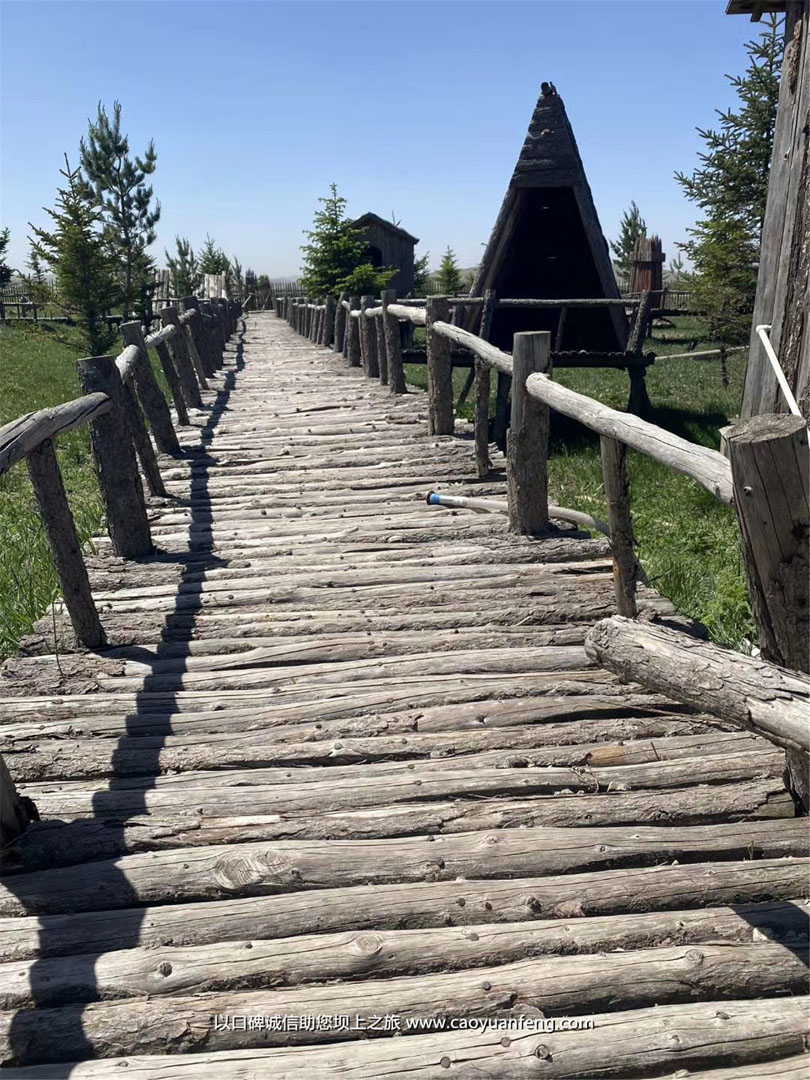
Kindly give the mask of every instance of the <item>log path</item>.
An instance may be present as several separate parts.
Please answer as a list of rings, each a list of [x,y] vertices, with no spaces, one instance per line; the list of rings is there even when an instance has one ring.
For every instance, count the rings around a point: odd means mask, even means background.
[[[183,456],[159,458],[168,497],[149,502],[156,556],[139,562],[117,560],[102,536],[87,564],[111,647],[98,656],[70,650],[64,617],[46,620],[28,655],[6,663],[0,682],[0,747],[22,794],[34,800],[41,817],[8,855],[0,896],[0,1041],[7,1077],[180,1079],[450,1077],[574,1078],[685,1075],[719,1079],[805,1076],[808,834],[783,786],[784,754],[762,740],[629,684],[588,662],[582,643],[589,625],[614,610],[607,542],[563,531],[541,541],[508,535],[503,518],[426,506],[426,491],[503,496],[503,474],[476,480],[472,439],[460,424],[455,438],[428,436],[424,394],[397,396],[269,315],[252,315],[181,436]],[[640,590],[641,617],[672,616],[671,607],[650,589]],[[466,1028],[457,1019],[500,1022]]]

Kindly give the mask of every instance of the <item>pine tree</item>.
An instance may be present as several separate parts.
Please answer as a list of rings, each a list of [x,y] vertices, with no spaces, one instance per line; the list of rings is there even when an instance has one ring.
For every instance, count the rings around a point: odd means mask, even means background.
[[[227,273],[230,264],[222,249],[218,247],[213,239],[207,233],[205,243],[200,253],[199,262],[199,269],[202,274],[214,274]]]
[[[426,252],[414,261],[414,285],[413,290],[415,296],[425,296],[429,285],[430,276],[429,265],[430,252]]]
[[[155,228],[160,216],[160,204],[153,200],[153,188],[145,181],[156,169],[156,154],[153,142],[149,142],[143,157],[130,155],[128,137],[121,132],[121,104],[115,101],[111,121],[103,105],[99,102],[96,122],[89,122],[88,138],[80,141],[80,159],[89,199],[92,205],[101,207],[104,239],[119,269],[119,277],[125,314],[135,309],[141,317],[146,314],[154,284],[154,261],[145,250],[156,240]]]
[[[65,179],[65,186],[59,188],[55,208],[45,210],[52,220],[52,230],[32,226],[31,257],[34,266],[45,267],[56,276],[56,302],[79,328],[83,352],[96,356],[104,354],[116,337],[103,315],[120,301],[120,290],[115,279],[115,264],[98,229],[103,219],[103,208],[89,200],[80,169],[72,169],[65,154],[65,168],[59,172]]]
[[[234,256],[229,261],[228,280],[227,284],[228,288],[228,292],[230,296],[244,296],[244,280],[242,272],[242,266],[238,259]]]
[[[726,76],[738,97],[737,107],[718,112],[719,129],[697,129],[706,149],[699,156],[702,165],[689,176],[675,173],[687,197],[699,206],[704,215],[689,232],[690,239],[680,247],[695,266],[692,281],[697,306],[705,311],[710,335],[731,342],[742,342],[748,339],[756,289],[757,268],[777,110],[783,46],[782,20],[774,14],[765,17],[761,36],[745,45],[749,63],[742,76]]]
[[[611,241],[610,246],[615,258],[615,265],[620,278],[629,280],[632,274],[632,262],[637,240],[647,235],[647,226],[635,201],[631,201],[630,207],[623,214],[619,228],[619,238],[615,241]]]
[[[176,256],[170,256],[167,250],[165,254],[168,268],[171,274],[173,295],[179,297],[191,296],[196,295],[202,283],[202,277],[193,248],[187,238],[176,236]]]
[[[345,216],[346,199],[338,194],[337,185],[333,183],[330,187],[330,196],[318,199],[323,208],[315,212],[312,229],[304,232],[310,242],[302,247],[303,261],[300,285],[305,293],[319,298],[345,289],[357,295],[378,293],[396,273],[395,269],[374,267],[368,259],[368,251],[364,231],[355,227]]]
[[[7,227],[0,230],[0,286],[5,285],[10,279],[12,275],[12,270],[7,261],[7,251],[10,238],[10,231]]]
[[[449,246],[442,259],[437,276],[437,284],[440,294],[454,296],[460,293],[462,286],[462,275],[457,265],[455,253]]]

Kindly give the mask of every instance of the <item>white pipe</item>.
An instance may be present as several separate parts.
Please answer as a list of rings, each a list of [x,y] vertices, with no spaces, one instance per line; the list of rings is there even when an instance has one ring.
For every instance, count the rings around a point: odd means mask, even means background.
[[[428,505],[438,505],[450,508],[466,508],[481,512],[508,513],[508,505],[506,501],[484,499],[472,497],[446,495],[436,492],[430,492],[427,497]],[[609,526],[604,522],[586,513],[562,507],[549,503],[548,508],[548,513],[550,517],[576,524],[582,525],[591,530],[597,531],[609,537],[610,533]]]
[[[768,332],[771,328],[771,324],[761,324],[756,326],[756,332],[760,339],[773,369],[778,383],[787,401],[791,413],[801,417],[802,415],[795,398],[788,384],[782,368],[768,336]]]

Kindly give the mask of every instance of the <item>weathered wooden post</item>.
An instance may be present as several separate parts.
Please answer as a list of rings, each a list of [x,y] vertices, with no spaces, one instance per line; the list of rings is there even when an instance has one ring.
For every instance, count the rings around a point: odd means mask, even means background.
[[[382,291],[382,300],[383,314],[382,318],[385,344],[385,349],[390,390],[392,394],[404,394],[406,390],[399,324],[397,317],[388,314],[388,306],[396,301],[396,290],[390,289]]]
[[[190,423],[178,373],[166,342],[159,342],[155,347],[165,377],[170,388],[177,415],[178,425],[187,427]]]
[[[359,316],[355,317],[352,313],[360,309],[360,296],[352,296],[349,300],[350,307],[347,313],[346,335],[347,341],[347,358],[351,367],[361,367],[360,337]]]
[[[176,307],[168,306],[161,309],[160,313],[162,326],[172,325],[175,329],[175,333],[170,340],[170,346],[181,385],[182,394],[185,400],[187,407],[199,409],[203,407],[200,391],[189,347],[188,337],[183,326],[180,322]]]
[[[33,805],[30,800],[20,797],[12,780],[2,756],[0,756],[0,847],[10,844],[21,835],[31,820],[35,819],[32,809]]]
[[[384,322],[382,312],[372,319],[373,329],[375,340],[379,371],[379,377],[381,385],[388,385],[389,380],[387,354],[385,344]]]
[[[618,614],[632,618],[637,616],[636,591],[639,569],[635,554],[635,540],[633,532],[626,461],[626,445],[607,436],[600,436],[603,479],[607,506],[613,564],[614,590]]]
[[[375,305],[375,299],[371,294],[366,294],[361,297],[360,306],[361,314],[359,318],[360,328],[361,352],[364,371],[369,378],[379,378],[379,366],[376,347],[376,334],[371,319],[364,313]]]
[[[155,452],[142,410],[130,380],[121,380],[119,406],[122,419],[135,449],[148,490],[151,496],[163,497],[167,495]]]
[[[442,435],[452,435],[454,431],[454,417],[451,348],[449,340],[432,330],[432,324],[440,321],[449,323],[450,313],[450,303],[448,298],[436,296],[427,298],[426,311],[427,359],[428,375],[428,429],[431,434]]]
[[[807,420],[791,414],[760,414],[732,425],[726,436],[734,490],[734,502],[739,520],[748,585],[763,658],[775,664],[806,673],[810,672],[810,568],[807,545],[810,540],[810,491],[808,435]],[[810,758],[798,751],[788,751],[787,762],[792,791],[806,810],[810,810]]]
[[[652,317],[652,300],[653,294],[649,291],[645,291],[641,295],[636,314],[627,342],[627,352],[641,356]],[[627,410],[642,417],[647,414],[651,406],[646,387],[645,368],[636,364],[628,367],[630,382],[630,392]]]
[[[489,452],[489,421],[491,394],[491,370],[488,364],[479,357],[475,357],[474,364],[476,399],[474,428],[476,465],[479,478],[488,476],[492,468]],[[497,306],[497,295],[495,290],[489,289],[485,291],[479,331],[479,336],[488,341],[491,335],[492,324]]]
[[[190,335],[193,339],[194,346],[200,365],[197,369],[198,375],[201,380],[201,385],[204,389],[208,389],[207,378],[213,373],[209,360],[209,352],[207,342],[207,334],[200,304],[197,298],[192,296],[182,298],[183,311],[194,311],[195,315],[188,324]]]
[[[336,314],[338,307],[333,294],[329,293],[326,298],[325,303],[325,308],[322,329],[321,344],[325,347],[331,347],[335,341],[336,321]]]
[[[27,467],[70,619],[79,643],[91,649],[101,648],[107,641],[93,598],[87,572],[52,441],[48,438],[27,454]]]
[[[332,346],[335,352],[341,351],[345,355],[344,347],[345,343],[346,317],[346,310],[343,305],[348,299],[348,294],[345,290],[339,294],[335,308],[334,323]]]
[[[80,380],[85,393],[101,392],[107,394],[115,406],[112,411],[93,420],[90,425],[92,446],[98,473],[100,489],[109,533],[115,553],[123,558],[139,558],[149,555],[153,549],[147,513],[134,450],[131,440],[122,433],[120,409],[121,395],[121,383],[114,358],[109,356],[81,359],[78,364]]]
[[[120,330],[124,341],[127,345],[134,345],[138,350],[138,359],[133,368],[135,383],[141,403],[150,425],[159,451],[166,454],[179,455],[181,450],[172,422],[169,408],[152,371],[140,324],[136,321],[121,324]]]
[[[536,535],[548,529],[548,454],[549,408],[528,395],[526,389],[526,378],[536,372],[549,373],[551,364],[550,354],[551,348],[550,333],[542,331],[516,333],[513,342],[513,365],[511,419],[507,450],[508,503],[510,531],[524,535]]]

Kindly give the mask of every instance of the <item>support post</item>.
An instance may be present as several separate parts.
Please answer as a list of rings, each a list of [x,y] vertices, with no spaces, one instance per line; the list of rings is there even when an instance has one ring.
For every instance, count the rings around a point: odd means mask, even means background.
[[[331,347],[335,340],[337,305],[333,294],[329,293],[326,298],[321,340],[321,344],[325,347]]]
[[[52,441],[47,438],[26,456],[29,474],[70,619],[78,642],[88,648],[97,649],[106,644],[106,637],[93,599],[87,572]]]
[[[638,565],[635,555],[635,541],[632,523],[626,461],[626,445],[607,436],[601,436],[600,441],[603,478],[607,507],[613,565],[614,590],[618,614],[634,619],[637,615],[636,592],[638,573]]]
[[[350,367],[361,367],[360,335],[359,318],[353,317],[351,312],[360,309],[360,297],[354,296],[349,299],[350,308],[347,312],[346,330],[347,352],[347,357]]]
[[[512,382],[512,377],[502,372],[498,372],[495,407],[492,428],[492,439],[502,451],[506,451],[506,438],[510,412],[509,401]]]
[[[361,297],[360,306],[361,314],[359,318],[361,350],[364,372],[370,378],[379,378],[379,366],[376,347],[376,334],[371,320],[364,312],[375,305],[375,300],[372,295],[366,294]]]
[[[189,347],[188,337],[184,327],[180,322],[177,309],[171,305],[160,309],[161,322],[163,326],[174,325],[175,333],[170,340],[170,346],[180,382],[183,397],[188,408],[202,409],[203,405],[193,362]]]
[[[401,339],[398,319],[394,316],[388,314],[388,306],[396,301],[396,290],[388,289],[382,291],[383,324],[386,358],[388,370],[389,385],[392,394],[405,394],[406,390],[401,344]]]
[[[150,554],[153,548],[142,487],[138,473],[135,452],[130,439],[122,436],[121,425],[121,382],[114,358],[104,356],[79,360],[78,365],[80,379],[84,393],[101,392],[107,394],[113,403],[114,409],[91,422],[91,438],[108,529],[115,553],[123,558],[140,558]]]
[[[178,373],[176,369],[167,342],[161,342],[155,347],[165,377],[170,388],[175,407],[179,426],[188,426],[190,422]]]
[[[431,325],[437,321],[450,322],[450,303],[447,297],[434,296],[427,299],[426,308],[427,363],[428,373],[428,432],[437,435],[452,435],[454,431],[454,416],[451,347],[449,340],[434,332]]]
[[[174,455],[180,455],[180,446],[172,422],[169,407],[158,385],[152,370],[140,325],[137,321],[122,323],[120,330],[125,344],[137,346],[140,356],[134,367],[134,378],[139,398],[152,430],[158,450],[163,453]]]
[[[205,339],[205,335],[199,303],[196,297],[191,296],[182,298],[183,311],[194,311],[195,315],[190,320],[187,325],[187,334],[189,341],[189,348],[201,388],[208,389],[207,377],[209,373]]]
[[[488,364],[479,357],[475,357],[474,364],[476,397],[474,429],[476,466],[479,478],[486,478],[492,470],[492,465],[489,455],[489,420],[491,389],[491,370]]]
[[[20,797],[12,780],[2,756],[0,756],[0,846],[4,847],[17,839],[24,831],[30,821],[36,819],[36,814],[31,812],[33,805],[30,800]]]
[[[810,493],[808,431],[806,419],[789,414],[761,414],[733,425],[726,436],[734,490],[734,502],[739,520],[748,587],[764,660],[800,672],[810,673],[810,566],[807,555],[810,538]],[[787,763],[791,789],[805,811],[810,810],[810,758],[799,751],[788,751]]]
[[[652,316],[652,293],[646,290],[641,295],[629,336],[626,351],[637,356],[641,356]],[[649,412],[651,405],[646,387],[646,371],[643,366],[633,365],[628,368],[630,383],[630,390],[627,411],[639,416],[643,417]]]
[[[346,311],[343,306],[343,302],[348,300],[348,292],[342,291],[339,295],[335,308],[334,323],[332,345],[334,352],[342,351],[345,356],[344,346],[345,340],[346,318]]]
[[[549,408],[528,395],[526,391],[526,378],[536,372],[549,373],[551,366],[550,353],[551,349],[550,334],[544,331],[518,333],[514,335],[511,422],[511,429],[508,434],[507,465],[508,499],[510,531],[524,535],[536,535],[548,529],[548,454]]]
[[[388,385],[389,380],[388,369],[388,364],[385,343],[383,316],[381,314],[376,316],[372,319],[374,338],[375,336],[377,358],[379,371],[379,380],[382,385]]]

